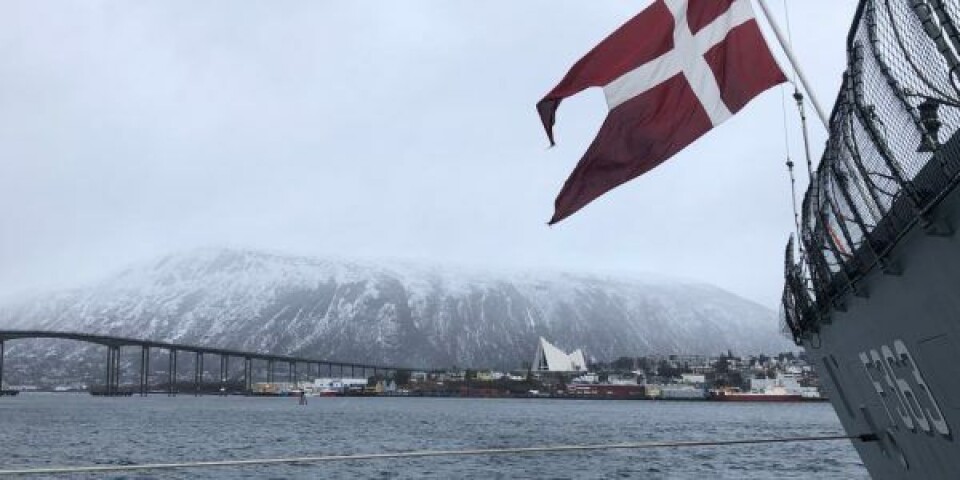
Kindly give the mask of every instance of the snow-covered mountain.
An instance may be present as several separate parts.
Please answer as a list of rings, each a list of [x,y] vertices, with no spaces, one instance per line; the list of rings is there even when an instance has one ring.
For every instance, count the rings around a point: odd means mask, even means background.
[[[583,348],[589,357],[601,360],[621,356],[659,353],[776,352],[792,348],[779,333],[774,311],[709,285],[660,277],[634,278],[562,273],[491,273],[417,265],[362,263],[289,256],[242,250],[205,249],[168,257],[127,270],[99,284],[0,307],[0,328],[31,328],[88,332],[322,358],[396,365],[516,368],[531,360],[540,335],[568,350]]]

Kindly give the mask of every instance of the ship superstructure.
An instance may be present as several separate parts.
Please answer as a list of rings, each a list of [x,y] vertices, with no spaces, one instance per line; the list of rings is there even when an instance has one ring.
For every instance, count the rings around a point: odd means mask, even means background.
[[[786,331],[808,351],[845,429],[852,435],[875,435],[876,441],[853,442],[873,478],[960,478],[960,237],[956,233],[960,225],[960,141],[960,3],[956,0],[861,0],[847,43],[848,65],[830,120],[830,138],[803,200],[797,240],[787,244],[782,316]]]

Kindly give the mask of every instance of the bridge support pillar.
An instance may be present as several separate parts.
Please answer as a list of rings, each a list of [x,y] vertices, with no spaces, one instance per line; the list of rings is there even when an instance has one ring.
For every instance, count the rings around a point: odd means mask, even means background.
[[[145,396],[149,394],[150,386],[150,357],[151,351],[149,346],[146,346],[145,356],[144,379],[144,386]]]
[[[230,377],[230,355],[224,357],[224,381],[225,385],[229,381]],[[224,391],[224,395],[227,395],[227,391],[225,387]]]
[[[0,391],[4,390],[3,389],[3,377],[4,357],[4,341],[0,339]]]
[[[107,346],[107,359],[105,383],[104,388],[105,388],[104,393],[107,396],[111,396],[115,395],[119,392],[120,374],[120,346]]]
[[[247,394],[251,393],[252,387],[252,360],[247,356],[244,360],[244,393]]]
[[[177,390],[178,352],[176,349],[169,349],[169,375],[168,396],[176,396]]]
[[[297,369],[296,362],[289,362],[288,365],[289,369],[288,374],[288,382],[295,384],[297,381]]]
[[[139,391],[141,397],[146,396],[148,389],[147,385],[148,383],[148,379],[149,347],[142,345],[141,349],[140,376]]]
[[[106,373],[104,379],[104,393],[109,395],[112,375],[113,357],[113,349],[111,346],[107,346]]]
[[[117,393],[119,392],[120,379],[121,375],[120,367],[121,347],[117,346],[115,349],[114,359],[115,363],[114,372],[114,392]]]
[[[220,371],[219,394],[222,396],[226,395],[226,381],[228,373],[227,372],[228,369],[227,364],[229,357],[225,355],[221,354],[220,359]]]
[[[242,388],[244,395],[249,394],[249,358],[245,357],[243,359],[243,371],[242,380],[243,384]]]
[[[112,389],[114,373],[113,371],[114,367],[114,347],[108,345],[107,348],[106,371],[104,387],[104,393],[107,397],[112,394]]]
[[[199,396],[202,380],[203,359],[203,355],[198,350],[195,354],[195,367],[194,388],[194,392],[195,396]]]

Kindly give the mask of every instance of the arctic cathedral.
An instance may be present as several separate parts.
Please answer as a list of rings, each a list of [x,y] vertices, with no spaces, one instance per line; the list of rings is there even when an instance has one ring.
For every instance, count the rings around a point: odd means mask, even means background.
[[[534,360],[532,363],[534,372],[549,372],[562,373],[585,372],[587,369],[584,355],[582,350],[578,349],[568,354],[558,348],[550,343],[542,337],[540,337]]]

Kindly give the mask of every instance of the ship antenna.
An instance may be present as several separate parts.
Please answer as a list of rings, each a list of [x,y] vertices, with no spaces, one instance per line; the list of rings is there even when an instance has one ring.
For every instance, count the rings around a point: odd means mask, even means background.
[[[824,127],[829,130],[829,125],[828,118],[804,74],[793,52],[789,42],[785,39],[783,33],[770,12],[766,0],[757,0],[763,13],[788,59],[794,71],[799,82],[807,93],[814,108]]]

